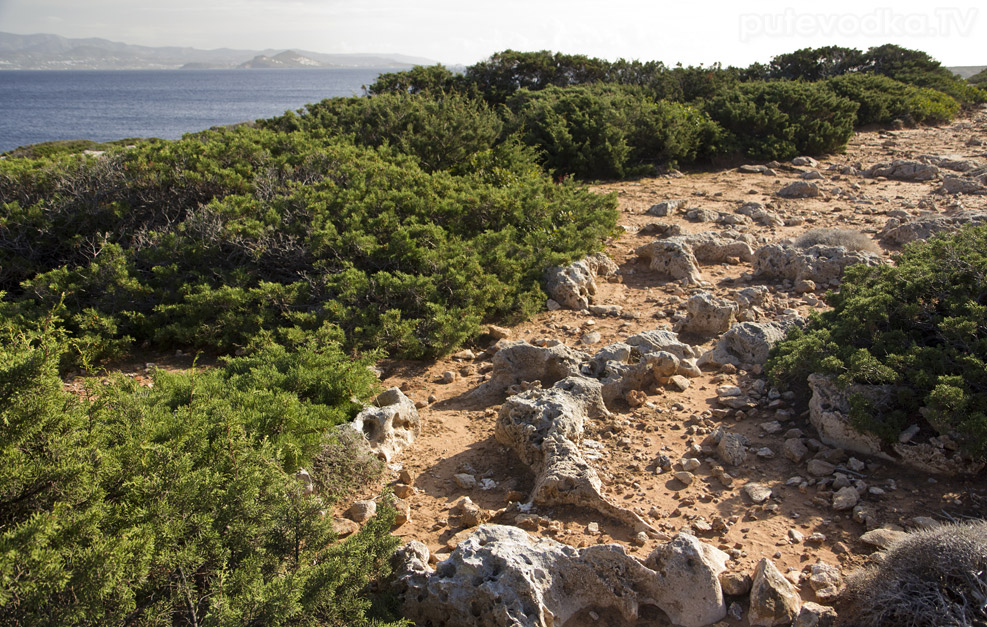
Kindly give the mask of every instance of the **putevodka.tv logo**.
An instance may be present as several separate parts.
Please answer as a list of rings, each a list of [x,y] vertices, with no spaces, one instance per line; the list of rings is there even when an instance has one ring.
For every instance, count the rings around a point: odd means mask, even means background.
[[[929,13],[901,13],[889,8],[878,9],[866,14],[829,14],[800,12],[790,7],[779,13],[745,14],[740,16],[739,25],[740,41],[747,42],[760,37],[852,37],[856,36],[907,37],[965,37],[971,34],[979,12],[977,8],[940,7]]]

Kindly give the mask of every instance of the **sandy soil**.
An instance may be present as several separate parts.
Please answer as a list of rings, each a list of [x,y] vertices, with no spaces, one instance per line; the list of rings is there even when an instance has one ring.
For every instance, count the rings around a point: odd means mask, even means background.
[[[729,569],[749,574],[760,557],[769,557],[792,580],[818,560],[852,571],[872,550],[858,539],[866,529],[846,512],[834,512],[829,499],[818,496],[814,487],[802,490],[785,482],[794,476],[807,476],[804,468],[781,455],[785,430],[796,428],[813,438],[815,434],[804,413],[806,398],[771,409],[760,407],[740,415],[719,408],[714,390],[722,384],[750,385],[758,374],[741,371],[731,374],[705,372],[684,392],[650,389],[646,405],[636,408],[625,407],[608,420],[591,422],[585,435],[610,499],[635,511],[669,534],[685,529],[734,556]],[[843,153],[819,161],[818,167],[776,167],[776,175],[744,174],[735,170],[707,171],[597,185],[596,192],[617,194],[624,233],[607,245],[606,252],[618,263],[621,273],[610,282],[601,282],[594,304],[619,304],[626,317],[598,317],[576,311],[545,312],[511,330],[511,339],[553,338],[591,354],[604,345],[670,322],[683,313],[688,290],[654,273],[632,251],[656,238],[637,234],[649,222],[677,223],[688,233],[722,229],[715,224],[689,222],[680,214],[658,219],[644,214],[651,205],[667,199],[687,198],[688,206],[732,213],[744,202],[757,201],[797,224],[776,228],[748,227],[748,232],[768,243],[795,236],[815,227],[855,228],[873,237],[893,211],[987,209],[987,196],[937,196],[938,182],[903,182],[837,174],[831,166],[863,166],[926,154],[983,160],[985,148],[968,140],[987,139],[987,112],[982,111],[946,127],[860,132]],[[482,382],[490,360],[456,361],[451,358],[432,363],[384,362],[384,386],[400,386],[414,401],[432,401],[420,410],[424,429],[415,444],[392,463],[385,479],[394,484],[401,469],[412,475],[414,492],[408,499],[412,519],[394,532],[403,538],[420,540],[442,559],[468,531],[448,511],[464,495],[494,514],[492,522],[514,524],[511,504],[525,498],[533,480],[530,471],[493,438],[498,406],[473,406],[461,396]],[[943,520],[984,513],[985,487],[976,480],[934,477],[866,458],[862,479],[886,493],[864,499],[876,506],[882,524],[911,529],[915,515]],[[772,460],[752,456],[744,466],[729,470],[738,480],[728,489],[711,475],[711,463],[704,455],[692,486],[655,471],[655,458],[665,454],[675,462],[721,423],[749,438],[755,450],[765,446],[777,453]],[[643,559],[660,539],[636,547],[631,529],[592,512],[562,508],[536,510],[546,521],[531,531],[577,547],[598,543],[619,543]],[[792,307],[804,314],[822,306],[823,292],[800,294],[766,282],[772,292],[764,320]],[[782,200],[773,193],[811,168],[822,173],[823,198]],[[750,264],[701,267],[714,295],[752,284],[742,279]],[[749,480],[769,485],[775,495],[764,505],[752,505],[739,490]],[[461,489],[452,478],[462,471],[493,482],[491,489]],[[767,434],[759,425],[779,418],[776,409],[793,410],[781,433]],[[794,541],[789,531],[796,530],[807,540],[815,531],[826,535],[823,542]],[[601,333],[601,341],[589,346],[579,343],[589,329]],[[460,375],[452,384],[439,383],[446,370]],[[799,587],[804,600],[816,600],[810,586]],[[362,498],[378,495],[381,486],[368,486]],[[479,353],[493,343],[488,339],[470,348]],[[590,522],[599,523],[600,534],[586,532]],[[854,197],[830,193],[837,186]]]

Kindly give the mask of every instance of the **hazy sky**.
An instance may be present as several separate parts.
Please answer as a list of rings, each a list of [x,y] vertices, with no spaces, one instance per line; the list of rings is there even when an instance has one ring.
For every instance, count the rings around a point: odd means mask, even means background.
[[[52,33],[68,37],[99,37],[132,44],[193,46],[198,48],[303,49],[319,52],[392,52],[426,57],[449,64],[471,64],[501,50],[553,50],[616,59],[660,60],[667,63],[744,65],[803,47],[835,44],[860,48],[889,43],[925,50],[947,65],[977,65],[987,63],[987,40],[987,8],[979,10],[980,0],[955,3],[907,0],[872,4],[840,0],[824,3],[766,1],[718,3],[682,1],[587,0],[417,0],[0,0],[0,31],[24,34]]]

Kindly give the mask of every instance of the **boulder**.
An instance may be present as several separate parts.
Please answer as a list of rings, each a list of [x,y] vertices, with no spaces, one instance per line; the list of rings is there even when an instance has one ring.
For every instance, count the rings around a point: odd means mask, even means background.
[[[345,516],[354,522],[362,524],[370,520],[376,514],[377,506],[375,502],[371,500],[358,500],[353,503],[350,508],[345,511]]]
[[[810,280],[818,284],[837,283],[842,277],[845,268],[851,265],[862,264],[873,266],[884,264],[882,258],[872,253],[860,251],[850,250],[842,246],[833,246],[818,244],[804,249],[786,243],[762,245],[753,255],[753,274],[756,279],[785,279],[795,282],[805,280]]]
[[[888,163],[878,163],[865,171],[865,175],[872,178],[881,177],[903,181],[921,182],[935,179],[939,176],[941,171],[937,166],[919,161],[899,159]]]
[[[748,618],[750,625],[769,627],[784,625],[789,626],[799,613],[801,602],[797,589],[778,570],[771,561],[765,558],[758,563],[754,571]]]
[[[765,208],[763,204],[756,202],[750,202],[742,204],[737,210],[737,213],[750,217],[755,222],[762,226],[769,227],[779,227],[784,225],[784,220],[776,213]]]
[[[893,459],[882,451],[882,442],[877,436],[861,432],[850,424],[850,397],[855,394],[859,394],[873,403],[884,404],[892,392],[891,386],[874,386],[854,385],[842,390],[829,377],[819,374],[812,374],[807,378],[812,394],[809,404],[809,420],[817,431],[822,442],[833,447],[864,454],[878,456],[887,460]]]
[[[703,355],[699,360],[699,365],[721,366],[729,363],[737,368],[765,363],[774,344],[784,338],[791,326],[803,323],[801,318],[760,323],[752,322],[742,322],[734,325],[721,336],[714,348]]]
[[[721,334],[729,330],[738,310],[738,305],[732,301],[717,298],[707,292],[701,292],[691,296],[686,305],[686,317],[679,325],[677,329],[680,332],[711,336]]]
[[[955,231],[966,225],[982,225],[987,223],[987,211],[968,210],[949,215],[925,214],[912,219],[889,218],[879,235],[882,241],[888,245],[901,246],[916,241],[928,239],[939,233]]]
[[[792,627],[835,627],[837,624],[837,614],[834,608],[811,602],[807,602],[802,605],[798,615],[795,620]]]
[[[745,462],[747,457],[747,448],[749,445],[749,440],[743,435],[723,430],[721,434],[716,449],[717,457],[725,464],[733,466],[739,466]]]
[[[643,606],[658,606],[677,626],[696,627],[712,624],[727,615],[717,577],[727,557],[722,552],[683,534],[655,550],[643,564],[618,545],[599,545],[577,550],[547,538],[536,538],[515,527],[484,524],[459,544],[450,557],[429,571],[427,550],[420,546],[405,547],[394,557],[395,578],[392,590],[405,617],[419,624],[437,627],[501,627],[528,626],[547,627],[563,625],[580,612],[604,609],[617,613],[625,625],[635,623]]]
[[[571,377],[558,382],[551,389],[534,389],[512,396],[504,402],[499,412],[494,434],[497,441],[512,449],[524,463],[531,468],[535,476],[534,487],[529,497],[529,503],[546,506],[574,506],[587,508],[629,525],[636,531],[655,531],[653,527],[632,511],[618,506],[604,496],[602,482],[597,472],[582,456],[580,448],[586,419],[608,415],[602,396],[602,386],[598,381],[582,377]]]
[[[658,217],[665,217],[682,208],[687,202],[683,199],[673,199],[664,201],[651,206],[646,213],[648,215]]]
[[[567,377],[579,374],[581,364],[589,359],[589,355],[569,348],[562,344],[544,347],[534,346],[523,340],[500,342],[501,347],[493,357],[490,378],[468,394],[472,399],[489,404],[494,404],[503,399],[510,388],[525,382],[537,381],[547,386]]]
[[[644,257],[650,260],[649,267],[660,274],[665,275],[688,284],[700,283],[702,279],[697,260],[690,246],[677,237],[663,240],[658,240],[638,248],[635,252],[639,256]]]
[[[602,253],[598,253],[564,267],[553,267],[546,273],[546,290],[550,298],[558,303],[563,307],[576,310],[586,309],[589,305],[597,290],[595,280],[597,276],[610,276],[618,272],[618,267],[609,257]]]
[[[420,418],[414,403],[398,388],[392,387],[379,394],[374,401],[374,405],[366,408],[357,415],[353,422],[342,428],[352,428],[363,435],[371,451],[386,462],[391,462],[395,456],[409,446],[420,432],[421,428]]]
[[[821,192],[817,184],[803,180],[797,180],[785,186],[775,193],[782,198],[788,198],[797,199],[818,197]]]

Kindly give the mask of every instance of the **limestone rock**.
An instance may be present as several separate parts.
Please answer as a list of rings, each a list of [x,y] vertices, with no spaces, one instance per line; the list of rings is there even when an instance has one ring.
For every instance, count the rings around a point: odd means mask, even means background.
[[[885,244],[896,246],[901,246],[915,241],[926,240],[939,233],[954,231],[968,225],[982,225],[987,223],[987,211],[975,210],[965,210],[950,215],[926,214],[911,219],[890,218],[878,235]]]
[[[687,302],[686,307],[687,316],[680,324],[678,330],[680,332],[702,335],[719,335],[727,331],[733,321],[738,310],[738,306],[735,302],[717,298],[708,292],[699,292],[691,297]]]
[[[888,163],[879,163],[866,170],[865,175],[869,177],[884,177],[897,180],[918,182],[936,179],[940,174],[940,170],[937,166],[917,161],[899,159]]]
[[[371,451],[386,462],[392,461],[394,457],[410,445],[421,431],[420,417],[414,403],[397,388],[393,387],[379,394],[372,405],[359,413],[354,420],[342,428],[352,428],[363,435]]]
[[[751,591],[752,580],[750,575],[732,572],[724,572],[719,575],[719,580],[724,594],[730,596],[741,596],[746,595]]]
[[[691,246],[677,238],[671,238],[664,240],[658,240],[638,248],[635,253],[650,260],[650,268],[660,274],[665,275],[688,284],[693,284],[701,282],[702,278],[697,260]]]
[[[754,252],[753,263],[753,274],[755,278],[766,279],[786,279],[794,282],[810,280],[818,284],[834,283],[840,280],[846,267],[861,264],[872,266],[884,264],[882,258],[872,253],[847,249],[846,247],[818,244],[805,248],[801,248],[785,243],[763,245]]]
[[[724,431],[721,436],[717,445],[716,450],[718,458],[725,464],[733,466],[739,466],[745,462],[747,457],[747,448],[749,441],[745,436],[732,432]]]
[[[835,598],[842,587],[843,581],[842,575],[839,568],[822,562],[810,566],[809,584],[815,592],[818,599],[823,600],[827,600]]]
[[[469,528],[478,526],[489,520],[489,513],[484,510],[477,505],[468,497],[462,497],[454,506],[450,511],[454,515],[458,515],[461,525],[465,528]]]
[[[359,500],[354,502],[351,506],[345,513],[348,519],[361,524],[367,522],[376,514],[377,506],[375,502],[371,500]]]
[[[743,322],[735,324],[722,335],[713,349],[705,353],[699,360],[699,365],[721,366],[727,364],[739,367],[763,364],[767,359],[773,345],[784,338],[791,326],[803,323],[801,318],[781,321],[758,322]]]
[[[808,453],[808,449],[800,438],[788,438],[783,445],[783,455],[794,463],[799,463],[805,458]]]
[[[859,493],[853,486],[846,486],[836,491],[833,495],[832,501],[834,510],[839,511],[844,511],[853,509],[859,501]]]
[[[792,627],[835,627],[837,623],[837,613],[832,607],[826,606],[811,602],[806,602],[801,607],[800,611],[793,624]]]
[[[661,202],[651,206],[647,211],[647,215],[658,217],[665,217],[684,206],[686,202],[684,199],[675,199]]]
[[[619,507],[603,495],[603,485],[598,474],[582,455],[580,448],[586,419],[609,415],[603,403],[600,382],[583,377],[570,377],[558,382],[551,389],[534,389],[509,397],[500,409],[494,435],[497,441],[514,450],[521,460],[531,468],[535,475],[535,485],[528,502],[544,506],[567,505],[588,508],[629,525],[636,531],[655,531],[653,527],[632,511]]]
[[[742,491],[753,503],[758,504],[762,503],[771,498],[772,490],[768,487],[758,483],[749,483],[744,485]]]
[[[753,626],[763,626],[768,627],[791,624],[799,612],[801,601],[797,590],[778,570],[771,561],[765,558],[758,563],[755,569],[750,597],[749,624]]]
[[[504,341],[502,347],[493,357],[490,378],[472,391],[469,396],[473,400],[490,404],[494,404],[502,399],[511,387],[526,382],[538,381],[545,385],[551,385],[560,380],[580,373],[580,365],[589,359],[589,355],[569,348],[561,344],[545,347],[534,346],[525,341]]]
[[[818,197],[821,192],[817,184],[803,180],[797,180],[785,186],[776,192],[778,196],[785,198],[811,198]]]
[[[808,377],[808,382],[813,394],[809,403],[810,421],[820,435],[819,439],[827,445],[864,454],[879,456],[885,459],[892,459],[883,453],[881,440],[876,436],[860,432],[851,425],[849,419],[850,406],[849,397],[853,394],[861,394],[878,403],[892,392],[890,386],[868,386],[856,385],[847,390],[842,390],[835,385],[830,378],[820,374],[813,374]]]
[[[616,264],[603,253],[597,253],[567,266],[551,268],[546,275],[546,290],[549,296],[563,307],[576,310],[586,309],[589,305],[597,290],[595,280],[597,276],[609,276],[615,274],[618,270]]]
[[[450,557],[429,571],[427,552],[420,547],[405,547],[395,558],[395,582],[392,589],[406,618],[436,627],[458,627],[559,626],[587,608],[611,608],[627,625],[636,622],[641,605],[658,605],[678,626],[698,627],[719,621],[727,614],[717,576],[722,570],[727,555],[682,533],[672,541],[657,548],[644,564],[626,553],[619,545],[597,545],[578,550],[546,538],[536,539],[518,528],[484,524],[459,544]]]
[[[861,541],[869,545],[874,546],[880,549],[888,549],[895,544],[905,538],[908,534],[902,531],[885,528],[879,528],[865,532],[860,538]]]

